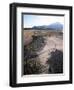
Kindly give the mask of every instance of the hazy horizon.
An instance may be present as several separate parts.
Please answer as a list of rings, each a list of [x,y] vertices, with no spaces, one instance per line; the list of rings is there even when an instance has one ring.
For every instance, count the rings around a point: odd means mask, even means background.
[[[24,21],[23,19],[23,28],[32,28],[34,26],[49,25],[50,25],[50,24],[58,22],[62,24],[63,26],[64,24],[64,17],[62,16],[50,16],[36,15],[25,15],[24,13],[23,17]]]

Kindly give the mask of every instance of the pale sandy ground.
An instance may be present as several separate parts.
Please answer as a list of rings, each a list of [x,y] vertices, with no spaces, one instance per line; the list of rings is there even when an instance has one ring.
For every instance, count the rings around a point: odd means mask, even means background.
[[[58,38],[55,36],[50,36],[52,37],[47,37],[46,40],[46,44],[42,51],[37,52],[39,55],[39,59],[40,57],[39,61],[40,59],[41,64],[45,66],[45,71],[43,68],[44,72],[42,73],[47,73],[48,72],[48,68],[51,66],[47,65],[47,63],[46,63],[49,57],[50,59],[51,56],[51,52],[56,50],[57,49],[63,51],[63,40],[59,38]],[[50,53],[50,54],[49,55],[49,53]]]
[[[39,60],[43,66],[46,66],[41,70],[45,70],[43,71],[45,72],[41,71],[43,72],[41,73],[48,73],[48,68],[51,66],[47,65],[46,61],[47,63],[48,58],[52,57],[51,56],[51,52],[56,50],[57,49],[63,51],[63,37],[62,39],[63,36],[56,35],[52,35],[50,36],[45,36],[46,42],[46,44],[42,50],[36,53],[40,56],[38,56]],[[25,32],[24,33],[24,45],[26,45],[30,43],[33,39],[33,37],[32,39],[33,32],[28,31],[30,32],[27,31]]]

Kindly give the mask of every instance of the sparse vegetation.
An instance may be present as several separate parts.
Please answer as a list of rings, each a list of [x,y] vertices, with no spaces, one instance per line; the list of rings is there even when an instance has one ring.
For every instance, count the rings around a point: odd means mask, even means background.
[[[40,50],[44,47],[45,44],[44,39],[42,36],[33,36],[33,40],[29,45],[25,46],[24,47],[24,74],[36,74],[40,73],[40,69],[42,68],[42,64],[41,66],[39,59],[38,61],[38,56],[36,52]],[[41,47],[42,47],[42,48],[41,49]]]
[[[48,60],[47,62],[50,66],[49,71],[49,73],[63,73],[63,52],[58,50],[54,51],[56,52],[51,52],[51,56]]]
[[[41,72],[41,68],[44,66],[41,65],[39,60],[36,60],[39,58],[35,59],[37,58],[31,58],[33,59],[24,60],[24,73],[25,75],[30,74],[40,74]]]
[[[55,49],[56,49],[55,51],[52,51],[48,53],[51,54],[51,55],[52,56],[47,59],[48,56],[45,55],[44,57],[47,57],[45,58],[46,64],[48,66],[43,65],[40,61],[41,57],[40,59],[39,56],[37,52],[38,52],[42,51],[47,43],[46,42],[46,38],[48,38],[48,45],[49,49],[54,46],[55,46],[55,41],[57,43],[58,43],[62,41],[63,39],[62,40],[63,36],[63,33],[61,32],[50,32],[52,31],[42,32],[43,33],[36,31],[36,34],[35,31],[30,31],[29,33],[30,33],[29,35],[27,29],[26,31],[30,38],[31,37],[32,37],[32,41],[27,44],[27,46],[25,43],[24,48],[24,62],[23,62],[24,64],[23,69],[24,67],[23,71],[24,75],[33,74],[47,73],[52,74],[50,73],[54,74],[59,73],[63,73],[63,53],[62,46],[63,48],[62,44],[59,44],[56,45]],[[58,45],[59,45],[58,49],[57,49],[56,48],[57,46]],[[54,45],[52,45],[53,43]],[[48,67],[49,65],[49,69]],[[26,33],[25,34],[26,36]],[[47,69],[49,70],[46,70]]]

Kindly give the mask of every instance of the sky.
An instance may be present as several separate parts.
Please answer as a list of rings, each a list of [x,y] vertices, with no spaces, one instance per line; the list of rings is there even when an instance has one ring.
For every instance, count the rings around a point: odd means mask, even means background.
[[[34,26],[48,25],[50,25],[50,24],[58,22],[64,25],[64,16],[52,16],[38,15],[25,15],[24,13],[23,18],[23,27],[26,28],[30,28]]]

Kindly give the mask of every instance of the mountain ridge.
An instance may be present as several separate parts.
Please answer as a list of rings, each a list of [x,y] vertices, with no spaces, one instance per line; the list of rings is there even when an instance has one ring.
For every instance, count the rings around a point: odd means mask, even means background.
[[[57,22],[55,23],[54,23],[47,25],[38,26],[34,26],[31,28],[36,29],[45,29],[58,30],[63,30],[63,25],[61,23]]]

